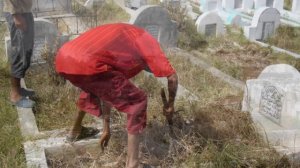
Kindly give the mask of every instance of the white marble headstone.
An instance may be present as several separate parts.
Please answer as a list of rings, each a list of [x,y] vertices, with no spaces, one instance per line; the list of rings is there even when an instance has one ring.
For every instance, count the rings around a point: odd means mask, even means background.
[[[273,35],[280,24],[280,12],[276,9],[274,8],[264,7],[255,11],[254,17],[253,17],[251,25],[249,26],[244,27],[244,34],[248,39],[253,40],[265,40],[269,37]]]
[[[268,140],[268,142],[276,146],[280,146],[286,148],[285,154],[297,153],[300,152],[300,80],[300,73],[292,66],[285,64],[278,64],[266,67],[262,72],[257,79],[247,80],[244,92],[244,96],[242,106],[242,111],[246,111],[250,113],[254,122],[259,129],[261,134]]]
[[[198,18],[196,22],[197,31],[207,36],[216,36],[223,35],[225,32],[223,20],[221,18],[218,14],[217,11],[209,11],[211,12],[206,12],[199,17]]]
[[[177,27],[176,23],[172,21],[166,9],[163,8],[159,6],[153,5],[146,5],[139,8],[132,17],[129,23],[133,24],[139,27],[141,27],[148,31],[163,47],[167,48],[176,46],[178,33],[177,32]]]

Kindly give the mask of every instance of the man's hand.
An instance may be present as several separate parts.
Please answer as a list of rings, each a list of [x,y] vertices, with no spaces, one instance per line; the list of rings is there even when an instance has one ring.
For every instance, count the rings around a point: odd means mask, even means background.
[[[111,137],[110,131],[104,131],[101,136],[100,139],[100,145],[103,152],[105,146],[106,148],[110,139],[110,135]]]
[[[166,117],[167,120],[170,126],[171,125],[173,124],[173,117],[174,111],[174,107],[169,107],[165,108],[164,106],[163,113]]]
[[[18,14],[13,14],[12,17],[13,15],[13,19],[16,27],[19,29],[23,31],[26,31],[27,29],[27,25],[25,19],[22,15]]]

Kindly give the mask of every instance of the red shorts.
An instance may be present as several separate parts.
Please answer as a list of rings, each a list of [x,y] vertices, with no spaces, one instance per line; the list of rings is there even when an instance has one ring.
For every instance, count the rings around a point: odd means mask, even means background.
[[[60,74],[65,78],[71,82],[74,85],[82,89],[82,91],[79,97],[77,104],[78,108],[81,110],[96,116],[101,116],[101,110],[99,100],[103,101],[109,104],[114,107],[119,111],[127,113],[127,127],[128,133],[133,134],[141,133],[146,126],[147,95],[140,89],[133,84],[121,73],[117,71],[109,71],[94,75],[76,75]]]

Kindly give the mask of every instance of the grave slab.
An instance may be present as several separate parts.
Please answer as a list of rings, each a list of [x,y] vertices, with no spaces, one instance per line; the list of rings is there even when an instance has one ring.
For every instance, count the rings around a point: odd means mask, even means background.
[[[27,164],[27,167],[29,168],[33,167],[48,168],[46,156],[46,152],[53,154],[61,154],[65,155],[69,153],[75,153],[74,151],[77,149],[85,150],[97,147],[98,145],[100,133],[95,138],[91,139],[82,140],[74,143],[70,143],[66,142],[65,138],[54,138],[44,139],[33,141],[28,141],[24,143],[24,147]]]
[[[176,22],[172,21],[166,9],[163,8],[159,6],[153,5],[147,5],[140,8],[139,8],[131,18],[129,22],[131,24],[133,24],[146,30],[147,31],[165,48],[173,47],[177,45],[177,39],[178,35],[177,26]]]
[[[217,11],[209,11],[211,12],[206,12],[199,17],[196,22],[197,32],[200,33],[204,34],[206,36],[211,36],[213,37],[223,35],[225,32],[223,20],[221,18],[218,14]]]
[[[244,97],[242,105],[242,111],[246,111],[250,112],[253,119],[259,129],[260,132],[272,145],[285,147],[289,149],[288,151],[293,153],[298,153],[300,145],[300,105],[300,73],[292,66],[284,64],[279,64],[266,67],[262,72],[257,79],[247,80],[245,88]],[[292,152],[291,149],[297,149],[296,151]]]
[[[255,13],[250,26],[245,26],[244,29],[244,35],[250,40],[265,40],[269,37],[273,35],[280,24],[280,12],[276,9],[274,8],[264,7],[255,11]]]

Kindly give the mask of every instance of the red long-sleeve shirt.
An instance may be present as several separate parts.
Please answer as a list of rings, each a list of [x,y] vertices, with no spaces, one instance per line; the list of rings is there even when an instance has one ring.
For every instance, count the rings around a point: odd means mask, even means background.
[[[62,73],[78,75],[89,75],[96,74],[107,71],[111,69],[117,70],[123,73],[127,78],[131,78],[141,71],[148,67],[156,77],[165,77],[175,73],[175,71],[162,51],[157,41],[148,33],[144,30],[133,25],[121,23],[110,24],[97,27],[86,32],[75,39],[64,44],[56,56],[56,68],[57,72]]]

